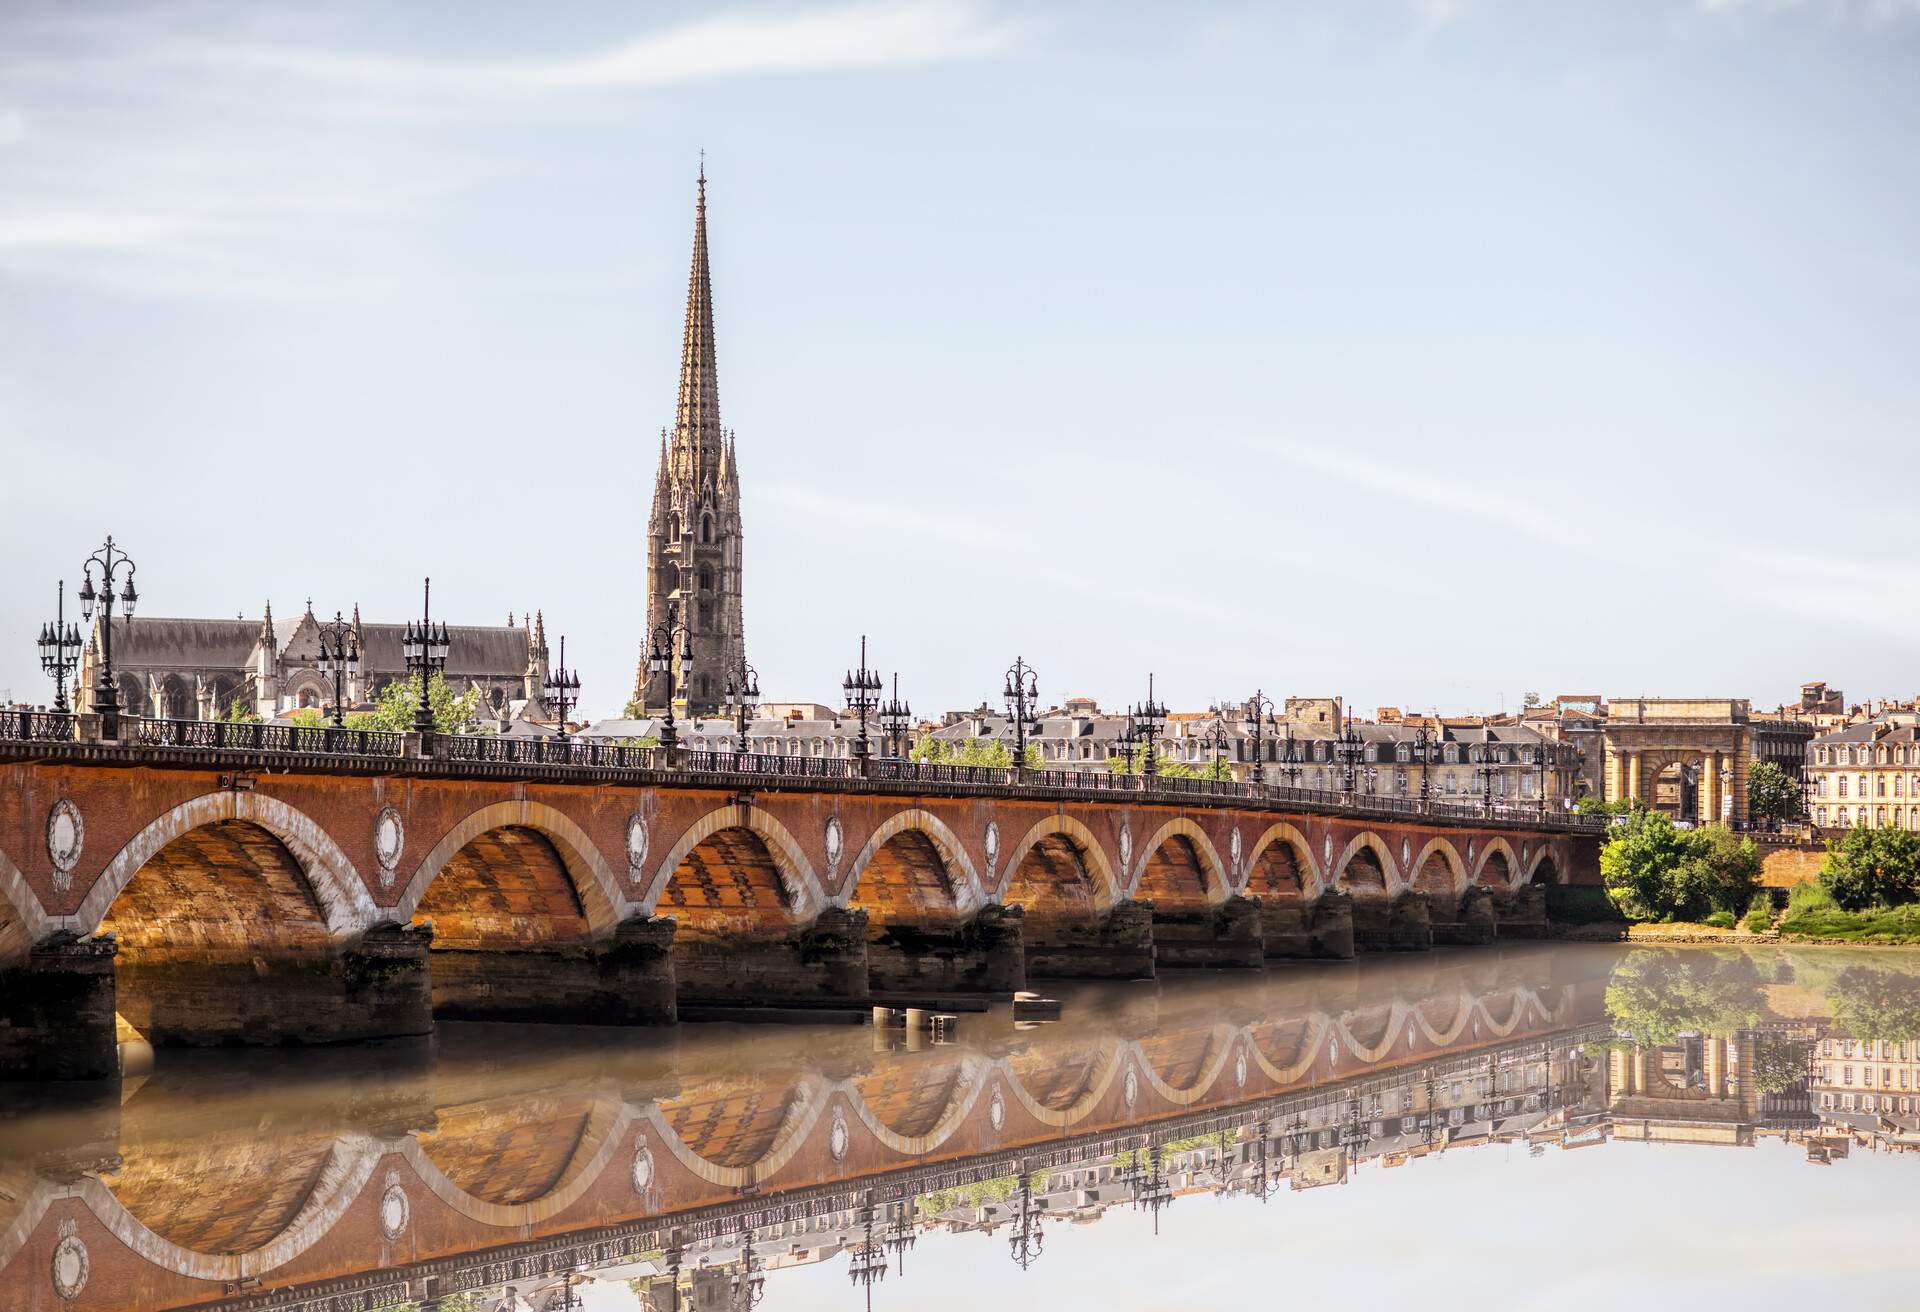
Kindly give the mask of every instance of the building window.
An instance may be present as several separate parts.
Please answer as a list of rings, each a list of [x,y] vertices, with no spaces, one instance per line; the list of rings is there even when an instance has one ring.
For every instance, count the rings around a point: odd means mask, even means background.
[[[1845,807],[1839,807],[1837,813],[1836,822],[1839,827],[1849,827],[1851,823],[1849,815],[1849,808]]]
[[[1844,798],[1849,796],[1849,778],[1844,775],[1837,776],[1837,790],[1838,796]]]

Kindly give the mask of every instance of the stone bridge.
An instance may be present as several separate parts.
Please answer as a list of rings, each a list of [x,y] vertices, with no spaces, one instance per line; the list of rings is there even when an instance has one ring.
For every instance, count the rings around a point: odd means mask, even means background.
[[[317,1042],[425,1033],[435,1017],[636,1023],[672,1021],[688,1005],[865,1003],[1011,991],[1035,977],[1142,978],[1183,966],[1258,968],[1269,959],[1477,943],[1536,932],[1544,918],[1542,883],[1597,879],[1597,832],[1556,816],[1462,814],[1407,802],[1235,785],[874,763],[865,774],[785,776],[741,758],[545,763],[220,748],[0,741],[0,1071],[18,1077],[83,1077],[112,1071],[115,1038],[194,1044]]]
[[[783,1252],[867,1196],[902,1201],[959,1183],[1096,1163],[1137,1145],[1206,1133],[1271,1137],[1275,1173],[1334,1147],[1357,1106],[1365,1158],[1440,1138],[1473,1142],[1581,1093],[1548,1067],[1583,1039],[1604,1037],[1604,970],[1580,976],[1536,953],[1503,962],[1491,954],[1382,989],[1354,979],[1345,998],[1319,978],[1308,989],[1280,979],[1223,1016],[1212,993],[1187,1006],[1148,994],[1118,1014],[960,1046],[902,1047],[898,1038],[853,1029],[784,1042],[773,1032],[752,1074],[727,1063],[584,1041],[505,1057],[482,1035],[464,1034],[427,1067],[354,1052],[265,1099],[210,1072],[168,1069],[24,1157],[0,1155],[0,1285],[25,1312],[110,1312],[179,1307],[377,1307],[513,1283],[524,1291],[542,1275],[634,1260],[674,1243],[696,1244],[752,1228]]]

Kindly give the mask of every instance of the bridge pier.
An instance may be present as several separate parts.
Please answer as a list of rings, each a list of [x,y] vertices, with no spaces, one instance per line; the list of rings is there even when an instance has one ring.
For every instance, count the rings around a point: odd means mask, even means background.
[[[895,922],[871,927],[866,946],[869,983],[873,992],[983,993],[1006,994],[1026,987],[1024,915],[1020,908],[991,904],[957,926],[932,926]]]
[[[1236,896],[1216,905],[1162,909],[1152,903],[1152,937],[1155,966],[1256,969],[1263,967],[1265,955],[1261,929],[1261,906],[1257,900]]]
[[[437,949],[430,956],[433,1015],[447,1019],[617,1025],[673,1024],[678,1018],[673,950],[675,923],[672,918],[635,916],[619,925],[610,943],[509,948]]]
[[[371,928],[357,943],[331,952],[267,957],[243,957],[146,950],[136,959],[122,953],[116,969],[117,1012],[122,1022],[154,1046],[269,1046],[283,1044],[317,1044],[429,1034],[432,1024],[428,931],[389,923]]]
[[[1154,977],[1153,910],[1149,903],[1122,899],[1106,915],[1088,924],[1065,921],[1026,925],[1026,974],[1031,978],[1067,978],[1113,980],[1149,979]]]
[[[691,1001],[766,1004],[784,1000],[864,1002],[870,995],[866,911],[828,907],[810,924],[779,937],[732,937],[719,933],[688,933],[686,926],[676,932],[673,948],[673,966],[680,1003]]]
[[[36,946],[21,965],[0,970],[0,1081],[91,1080],[113,1077],[118,1071],[115,1013],[115,942],[110,935],[86,940],[68,938]]]
[[[1330,891],[1315,902],[1288,900],[1262,900],[1260,913],[1264,955],[1268,960],[1289,959],[1350,959],[1356,954],[1351,896]]]
[[[1505,938],[1536,939],[1550,936],[1546,904],[1546,891],[1544,887],[1530,884],[1510,892],[1493,894],[1491,900],[1499,936]]]
[[[1426,898],[1409,891],[1392,900],[1381,897],[1357,897],[1351,902],[1355,946],[1357,951],[1425,951],[1433,946],[1433,935]]]
[[[1457,901],[1450,892],[1427,897],[1433,946],[1484,946],[1494,942],[1496,927],[1493,903],[1484,890],[1470,887]]]

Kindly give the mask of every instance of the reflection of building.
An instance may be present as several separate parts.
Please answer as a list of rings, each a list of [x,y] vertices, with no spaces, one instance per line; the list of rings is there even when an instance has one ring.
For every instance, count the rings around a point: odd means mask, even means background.
[[[1609,1052],[1607,1066],[1607,1104],[1614,1138],[1640,1141],[1735,1145],[1751,1145],[1757,1116],[1754,1086],[1754,1043],[1749,1033],[1733,1038],[1691,1036],[1661,1047],[1621,1046]]]
[[[1809,806],[1817,826],[1920,829],[1920,712],[1891,711],[1865,722],[1832,732],[1814,740],[1808,754]]]
[[[1822,1113],[1871,1113],[1886,1117],[1913,1117],[1920,1109],[1920,1041],[1894,1040],[1860,1040],[1832,1035],[1819,1042],[1812,1093]]]
[[[332,676],[319,670],[321,624],[310,605],[281,639],[269,604],[262,619],[143,618],[114,623],[113,664],[123,712],[134,715],[196,720],[224,719],[236,705],[268,719],[293,709],[330,707],[333,700]],[[528,625],[516,625],[511,615],[504,626],[451,625],[446,677],[454,691],[480,690],[483,714],[510,715],[516,704],[540,704],[549,662],[543,622],[538,616]],[[370,704],[387,684],[409,678],[402,651],[406,624],[362,623],[355,605],[350,622],[361,656],[361,671],[344,682],[348,707]],[[89,706],[97,665],[97,631],[82,660],[80,706]]]

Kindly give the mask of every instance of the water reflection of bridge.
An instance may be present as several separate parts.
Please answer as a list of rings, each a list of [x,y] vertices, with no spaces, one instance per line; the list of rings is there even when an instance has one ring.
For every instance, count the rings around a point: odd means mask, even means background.
[[[666,1248],[849,1213],[869,1197],[885,1206],[942,1188],[1102,1160],[1138,1144],[1226,1132],[1246,1160],[1267,1139],[1276,1171],[1328,1150],[1369,1155],[1418,1132],[1436,1141],[1489,1132],[1504,1119],[1546,1113],[1570,1087],[1569,1044],[1599,1031],[1602,977],[1569,975],[1555,957],[1529,956],[1404,972],[1384,989],[1360,974],[1330,994],[1325,978],[1135,997],[1083,1021],[1019,1033],[996,1024],[962,1046],[877,1050],[872,1032],[832,1031],[756,1040],[756,1068],[743,1074],[718,1044],[562,1051],[536,1063],[499,1065],[486,1034],[450,1035],[440,1061],[408,1073],[357,1072],[276,1091],[269,1104],[227,1098],[190,1067],[164,1071],[117,1106],[63,1120],[66,1130],[11,1158],[0,1193],[0,1287],[24,1290],[26,1308],[188,1307],[223,1298],[348,1308],[526,1280],[576,1264],[607,1266]],[[76,1299],[62,1300],[47,1273],[72,1272],[77,1249],[88,1273]]]

